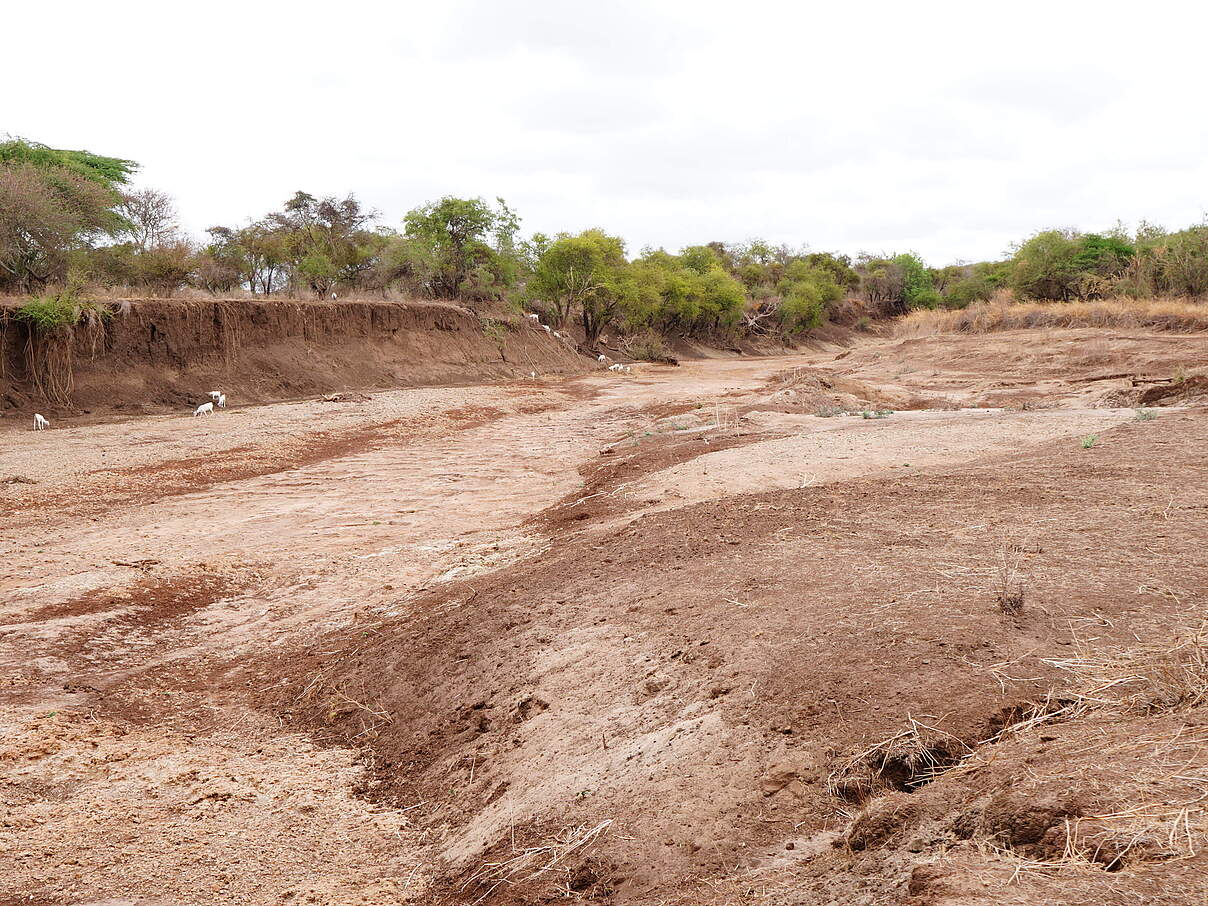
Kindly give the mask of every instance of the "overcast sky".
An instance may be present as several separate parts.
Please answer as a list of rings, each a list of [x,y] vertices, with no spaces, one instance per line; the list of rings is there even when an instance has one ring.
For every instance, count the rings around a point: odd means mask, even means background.
[[[1177,227],[1200,221],[1208,207],[1208,126],[1203,45],[1208,23],[1204,4],[1161,2],[874,3],[668,2],[347,2],[69,2],[7,6],[0,132],[140,161],[138,183],[171,192],[190,231],[241,223],[277,207],[299,187],[317,195],[354,193],[396,227],[407,209],[445,194],[502,196],[521,214],[525,232],[602,228],[626,237],[630,250],[752,238],[852,253],[914,249],[934,264],[999,257],[1012,242],[1049,225],[1099,229],[1145,219]]]

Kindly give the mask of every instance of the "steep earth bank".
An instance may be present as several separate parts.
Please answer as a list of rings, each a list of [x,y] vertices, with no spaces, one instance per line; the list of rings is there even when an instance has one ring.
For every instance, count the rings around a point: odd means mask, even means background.
[[[27,326],[12,317],[16,306],[4,306],[0,339],[0,414],[25,414],[34,407],[48,414],[115,411],[137,412],[189,407],[205,400],[207,391],[218,387],[243,403],[273,401],[331,392],[402,386],[448,385],[537,374],[581,372],[591,361],[532,321],[512,315],[484,316],[455,305],[423,302],[308,302],[246,299],[201,301],[145,299],[101,302],[101,314],[75,327],[69,338],[35,344],[31,359]],[[70,378],[70,390],[57,398],[39,386],[39,375],[59,384]]]

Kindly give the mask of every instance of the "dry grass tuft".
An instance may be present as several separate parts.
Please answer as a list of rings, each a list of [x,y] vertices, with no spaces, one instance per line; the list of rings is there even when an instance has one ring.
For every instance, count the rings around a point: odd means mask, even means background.
[[[916,311],[900,319],[895,326],[895,337],[914,338],[950,333],[981,333],[1004,330],[1046,328],[1085,328],[1089,327],[1147,329],[1184,333],[1208,331],[1208,305],[1187,299],[1112,299],[1087,302],[1055,303],[1015,302],[1009,293],[1000,293],[988,302],[974,304],[965,309],[952,311]]]
[[[598,838],[607,832],[613,823],[612,819],[607,819],[592,827],[568,828],[545,844],[519,849],[513,846],[510,858],[486,862],[462,883],[462,889],[470,888],[484,891],[472,903],[478,903],[488,898],[501,886],[533,881],[543,876],[559,880],[567,896],[573,895],[568,880],[571,870],[564,861],[573,854],[583,851]]]
[[[906,729],[872,745],[833,768],[828,775],[828,788],[833,795],[850,802],[862,802],[876,793],[892,789],[907,791],[913,790],[933,780],[972,750],[963,741],[937,728],[908,716]]]
[[[1208,702],[1208,622],[1163,644],[1104,654],[1079,653],[1078,657],[1066,659],[1046,659],[1046,663],[1071,673],[1074,679],[1072,694],[1090,706],[1106,707],[1119,710],[1150,712],[1168,710],[1182,706],[1193,707]]]

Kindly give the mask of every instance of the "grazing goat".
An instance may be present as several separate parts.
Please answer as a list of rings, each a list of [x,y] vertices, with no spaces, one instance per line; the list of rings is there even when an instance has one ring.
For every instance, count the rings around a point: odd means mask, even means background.
[[[227,399],[225,395],[220,393],[217,399],[217,408],[226,408],[226,401]]]
[[[535,313],[525,313],[525,317],[530,319],[534,321],[539,321],[539,315]]]
[[[598,361],[601,363],[607,361],[607,356],[603,355],[605,354],[600,354],[598,357]]]
[[[40,414],[35,413],[33,418],[34,430],[38,431],[46,429],[49,425],[48,420]]]
[[[628,374],[631,370],[629,366],[623,365],[619,363],[614,363],[608,367],[608,370],[618,373],[624,373]]]
[[[219,397],[223,395],[221,391],[216,390],[212,390],[208,394],[213,401],[218,401]]]
[[[193,417],[204,415],[212,415],[214,410],[214,402],[209,402],[198,406],[193,413]]]
[[[551,329],[549,325],[541,325],[546,332],[549,333],[551,332]]]

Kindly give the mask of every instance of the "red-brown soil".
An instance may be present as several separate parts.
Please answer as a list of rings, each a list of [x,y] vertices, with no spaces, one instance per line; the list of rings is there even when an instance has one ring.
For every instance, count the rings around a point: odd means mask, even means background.
[[[671,368],[492,387],[385,392],[361,403],[304,402],[233,410],[208,421],[169,417],[0,435],[0,474],[36,481],[0,484],[0,506],[15,517],[0,533],[0,723],[0,902],[324,903],[329,904],[589,902],[703,904],[1203,903],[1208,886],[1204,847],[1208,818],[1208,662],[1202,626],[1208,523],[1208,413],[1190,393],[1142,418],[1102,401],[1125,377],[1089,381],[1074,356],[1094,331],[1037,333],[1023,355],[1018,337],[997,334],[970,360],[967,337],[864,344],[848,354],[690,362]],[[1141,376],[1151,386],[1189,383],[1208,356],[1140,333],[1108,344],[1102,372]],[[959,409],[994,392],[993,382],[1026,388],[1013,408]],[[1044,347],[1063,349],[1071,364],[1039,370]]]
[[[144,299],[103,302],[107,316],[74,330],[72,346],[74,385],[69,406],[41,399],[32,381],[26,356],[27,331],[18,321],[0,321],[0,413],[28,420],[36,410],[48,415],[95,416],[193,410],[213,388],[224,390],[232,401],[244,404],[312,396],[323,393],[407,386],[445,385],[540,374],[580,373],[591,368],[591,360],[577,352],[569,340],[559,340],[515,312],[478,313],[454,304],[429,302],[291,301],[270,298],[196,301]]]

